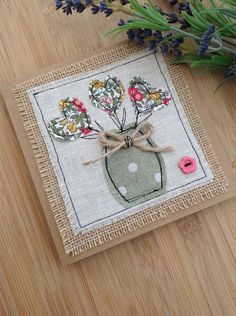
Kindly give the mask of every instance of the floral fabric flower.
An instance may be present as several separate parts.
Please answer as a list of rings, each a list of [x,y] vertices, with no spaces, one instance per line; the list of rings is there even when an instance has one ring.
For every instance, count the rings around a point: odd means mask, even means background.
[[[128,92],[131,97],[131,101],[132,101],[136,111],[139,114],[143,114],[160,109],[164,106],[162,105],[168,105],[170,101],[170,97],[169,92],[161,89],[153,89],[148,81],[140,77],[134,77],[130,82]]]
[[[98,108],[110,114],[115,114],[120,107],[123,99],[124,97],[125,89],[123,83],[115,77],[108,76],[104,81],[94,80],[91,81],[89,87],[89,97],[93,105]]]
[[[63,141],[72,140],[88,134],[91,132],[90,126],[91,122],[89,115],[87,114],[87,110],[82,101],[76,98],[65,98],[59,102],[59,106],[63,113],[63,117],[54,119],[50,121],[48,128],[49,131],[56,139],[65,140]]]

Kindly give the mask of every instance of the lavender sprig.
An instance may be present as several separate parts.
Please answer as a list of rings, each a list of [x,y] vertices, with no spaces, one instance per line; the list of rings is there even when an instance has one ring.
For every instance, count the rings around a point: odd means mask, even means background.
[[[224,68],[226,77],[236,76],[235,66],[236,46],[234,39],[236,39],[236,16],[231,0],[225,0],[220,6],[214,5],[207,7],[200,1],[189,1],[167,0],[173,9],[169,13],[153,4],[151,0],[146,4],[142,5],[136,0],[55,0],[56,9],[61,9],[66,15],[70,15],[74,12],[82,13],[85,9],[90,8],[92,14],[102,13],[107,17],[113,14],[113,12],[121,12],[126,14],[132,18],[126,21],[122,18],[118,23],[118,27],[109,33],[125,31],[129,40],[134,42],[138,45],[146,45],[149,50],[155,50],[159,48],[163,54],[173,52],[179,63],[187,63],[195,66],[208,65],[209,64],[211,69],[220,68]],[[189,39],[196,45],[195,54],[188,52],[183,54],[183,48]]]

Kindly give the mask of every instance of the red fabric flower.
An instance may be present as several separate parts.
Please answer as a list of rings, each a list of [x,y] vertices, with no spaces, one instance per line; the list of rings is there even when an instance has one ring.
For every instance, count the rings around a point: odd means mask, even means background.
[[[128,93],[131,97],[135,96],[133,95],[138,92],[138,89],[134,87],[130,87],[129,89],[128,87]]]
[[[167,98],[163,99],[163,101],[164,105],[168,105],[170,101],[170,99]]]
[[[140,92],[136,92],[133,97],[134,97],[135,101],[142,101],[144,97],[142,93]]]
[[[87,110],[84,105],[82,101],[81,101],[76,98],[75,97],[72,101],[73,105],[78,109],[78,111],[86,113],[87,111]]]
[[[90,132],[91,134],[91,130],[87,128],[80,128],[80,131],[85,135],[89,134]]]

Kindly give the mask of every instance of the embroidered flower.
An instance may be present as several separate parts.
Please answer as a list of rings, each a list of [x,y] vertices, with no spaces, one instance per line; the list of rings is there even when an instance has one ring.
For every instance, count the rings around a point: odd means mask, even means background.
[[[65,126],[67,123],[67,119],[66,118],[62,120],[61,119],[60,124],[61,126]]]
[[[67,128],[71,133],[75,133],[77,130],[77,126],[74,122],[70,122],[70,123]]]
[[[87,111],[87,110],[84,105],[82,101],[81,101],[76,98],[75,97],[72,101],[73,105],[78,109],[78,111],[86,113]]]
[[[140,92],[136,92],[133,97],[135,101],[142,101],[144,97],[144,95]]]
[[[104,108],[104,111],[109,114],[112,114],[113,110],[111,109]]]
[[[164,106],[165,105],[169,105],[170,99],[168,98],[167,98],[163,99]]]
[[[122,84],[121,82],[120,87],[123,91],[125,91],[125,87],[123,83]]]
[[[129,89],[128,87],[128,94],[132,97],[134,97],[134,94],[137,93],[138,93],[138,89],[134,87],[130,87]]]
[[[188,156],[184,156],[179,163],[179,166],[183,173],[188,174],[193,172],[196,171],[197,168],[196,161],[195,159]]]
[[[106,101],[106,103],[111,104],[112,103],[112,99],[111,98],[107,98]]]
[[[59,107],[62,109],[64,109],[68,106],[69,102],[68,104],[68,99],[62,99],[59,103]]]
[[[100,97],[100,102],[103,103],[105,102],[105,97],[103,96]]]
[[[90,83],[92,84],[94,88],[99,89],[100,88],[104,88],[104,83],[98,80],[94,80]]]
[[[91,130],[87,128],[80,128],[80,131],[85,135],[89,134],[90,132],[91,134]]]
[[[160,99],[161,96],[160,93],[159,93],[156,91],[151,91],[148,96],[151,100],[156,100]]]

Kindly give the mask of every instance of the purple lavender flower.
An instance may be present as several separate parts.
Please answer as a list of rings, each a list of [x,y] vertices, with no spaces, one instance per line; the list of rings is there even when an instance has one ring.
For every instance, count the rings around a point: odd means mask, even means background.
[[[137,45],[140,45],[144,44],[144,38],[139,34],[135,34],[134,40]]]
[[[161,32],[158,31],[153,34],[156,36],[157,39],[156,42],[158,45],[164,38]]]
[[[101,1],[99,7],[100,12],[104,12],[107,8],[107,4],[105,2]]]
[[[147,48],[150,50],[155,50],[156,48],[156,41],[155,40],[151,40],[147,42]]]
[[[105,15],[106,17],[110,16],[113,12],[114,11],[110,8],[108,8],[104,10]]]
[[[177,49],[174,49],[174,54],[176,58],[177,56],[177,58],[182,56],[182,52],[179,48],[175,48]]]
[[[181,45],[180,44],[184,43],[183,42],[183,38],[177,38],[173,40],[172,43],[172,48],[176,49],[177,48]]]
[[[75,6],[74,6],[73,10],[75,10],[77,12],[82,13],[85,9],[86,8],[84,4],[85,3],[79,3]]]
[[[173,12],[166,14],[167,16],[168,23],[174,23],[178,22],[178,15],[174,12]]]
[[[178,0],[168,0],[168,3],[172,6],[176,5],[178,2]]]
[[[209,44],[210,41],[212,36],[215,32],[215,27],[214,25],[210,25],[206,31],[204,33],[200,42],[199,46],[197,50],[197,55],[200,56],[204,55],[206,52],[208,48]]]
[[[95,5],[92,5],[91,10],[92,14],[97,14],[99,11],[99,7]]]
[[[231,78],[235,78],[236,74],[236,63],[233,64],[226,68],[225,72],[224,73],[225,78],[229,79]]]
[[[129,0],[120,0],[121,5],[123,5],[123,6],[128,4],[129,2]]]
[[[148,29],[144,29],[144,37],[148,37],[152,36],[152,30]]]
[[[164,44],[163,43],[160,47],[162,53],[164,54],[168,53],[169,49],[168,45]]]
[[[129,40],[132,41],[134,39],[135,35],[134,30],[131,29],[126,32],[126,33]]]
[[[185,19],[179,19],[179,21],[178,21],[180,24],[180,29],[184,30],[185,29],[191,26]]]
[[[180,12],[183,11],[187,12],[188,14],[192,16],[192,14],[189,3],[188,1],[184,1],[179,3],[178,4],[178,8]]]
[[[120,20],[117,25],[120,26],[126,25],[125,24],[125,23],[124,19],[120,19]]]
[[[55,0],[55,5],[57,10],[61,8],[63,4],[62,5],[62,0]]]

